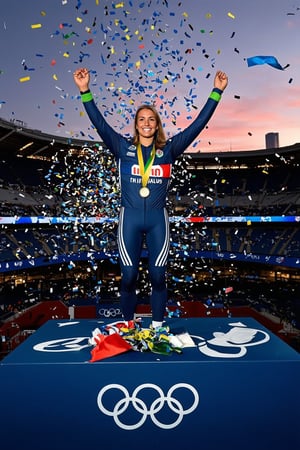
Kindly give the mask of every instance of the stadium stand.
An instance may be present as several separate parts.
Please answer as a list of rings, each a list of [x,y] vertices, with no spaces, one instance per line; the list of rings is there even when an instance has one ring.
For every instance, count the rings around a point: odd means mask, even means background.
[[[180,303],[182,314],[209,314],[238,314],[233,308],[249,308],[272,327],[299,350],[300,306],[300,182],[299,178],[300,144],[282,148],[243,152],[184,155],[173,175],[168,205],[171,219],[171,245],[168,281],[171,307]],[[68,317],[68,307],[76,302],[89,309],[76,313],[84,315],[96,314],[96,306],[103,302],[118,303],[118,281],[120,276],[117,261],[116,231],[117,227],[113,196],[104,197],[106,205],[82,200],[81,191],[77,197],[49,181],[49,173],[61,175],[65,159],[71,155],[73,162],[72,170],[76,170],[76,162],[89,146],[101,152],[101,143],[93,143],[54,137],[35,130],[29,130],[18,124],[0,120],[0,232],[0,333],[3,337],[2,356],[26,337],[24,330],[33,330],[51,315],[52,301],[59,301],[59,317]],[[149,289],[146,264],[147,253],[144,249],[139,286],[140,309],[147,304]],[[18,324],[18,318],[42,307],[44,319]],[[94,198],[101,197],[98,184],[92,178],[88,188]],[[115,179],[114,167],[110,163],[109,171]],[[106,179],[101,188],[110,190]],[[88,190],[82,184],[77,191]],[[95,221],[84,221],[91,216]],[[233,289],[227,294],[226,287]],[[77,217],[72,216],[75,210]]]

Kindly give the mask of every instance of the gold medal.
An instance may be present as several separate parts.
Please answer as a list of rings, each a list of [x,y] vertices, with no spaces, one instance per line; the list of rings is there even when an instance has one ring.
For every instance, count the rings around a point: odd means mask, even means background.
[[[150,194],[150,189],[146,186],[148,182],[152,166],[155,156],[155,145],[153,145],[150,156],[147,161],[145,165],[144,164],[141,145],[139,144],[138,143],[137,150],[138,160],[140,172],[142,178],[141,182],[142,186],[139,191],[139,195],[143,198],[147,198]]]
[[[150,191],[148,187],[142,187],[141,189],[140,187],[139,193],[141,197],[145,198],[149,196],[150,195]]]

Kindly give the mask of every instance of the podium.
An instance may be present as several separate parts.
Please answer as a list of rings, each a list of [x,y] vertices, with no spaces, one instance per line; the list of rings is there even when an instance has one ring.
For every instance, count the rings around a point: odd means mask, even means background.
[[[180,318],[166,319],[173,334],[189,333],[195,345],[184,348],[181,354],[173,352],[168,356],[147,352],[128,352],[96,362],[90,363],[92,345],[88,344],[93,330],[109,320],[50,320],[5,358],[0,364],[0,384],[1,406],[0,411],[1,447],[14,449],[49,450],[55,448],[67,450],[93,450],[99,448],[109,450],[138,447],[144,450],[152,450],[157,447],[175,450],[190,448],[209,450],[247,450],[290,449],[299,447],[300,355],[255,320],[244,318]],[[143,322],[143,327],[148,327],[147,317]]]

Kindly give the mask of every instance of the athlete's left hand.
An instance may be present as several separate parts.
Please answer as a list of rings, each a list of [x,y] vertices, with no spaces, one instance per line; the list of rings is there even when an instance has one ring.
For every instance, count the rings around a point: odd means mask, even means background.
[[[222,90],[223,92],[227,86],[228,82],[228,78],[225,72],[219,71],[217,71],[215,76],[214,83],[214,87]]]

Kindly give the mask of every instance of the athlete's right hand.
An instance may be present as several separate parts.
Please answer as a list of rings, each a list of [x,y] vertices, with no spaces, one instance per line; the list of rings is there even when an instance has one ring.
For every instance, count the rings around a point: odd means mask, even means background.
[[[73,73],[73,77],[76,85],[81,92],[87,91],[89,88],[90,77],[89,72],[87,68],[79,68]]]

